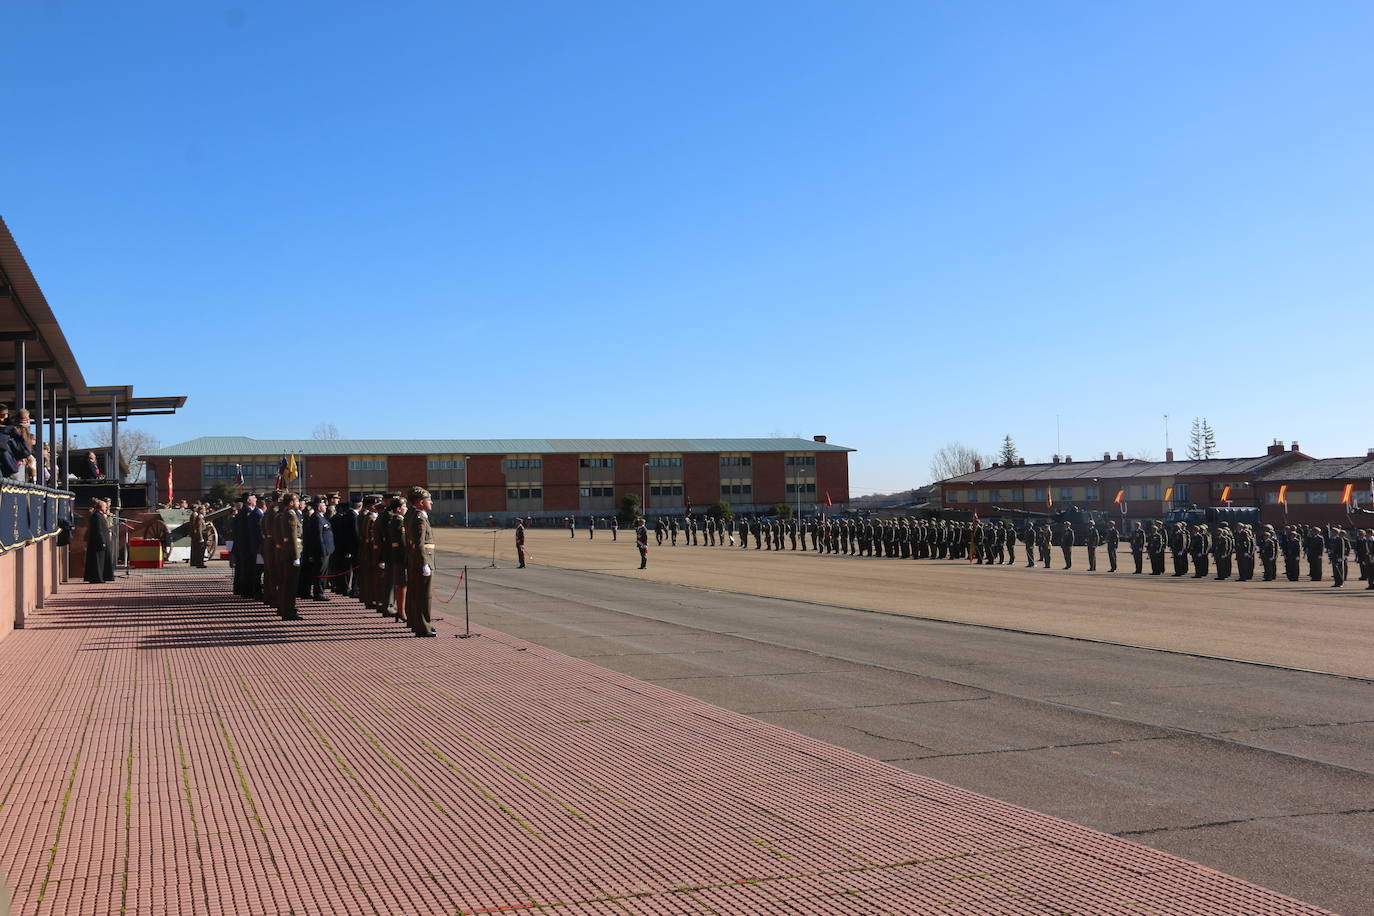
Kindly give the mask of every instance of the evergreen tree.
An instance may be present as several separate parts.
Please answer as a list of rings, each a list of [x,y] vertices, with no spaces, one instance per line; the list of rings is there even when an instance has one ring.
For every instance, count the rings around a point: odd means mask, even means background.
[[[1200,460],[1204,457],[1203,452],[1204,445],[1203,426],[1202,421],[1200,417],[1195,417],[1192,423],[1189,440],[1188,454],[1189,460]]]
[[[1011,465],[1015,463],[1019,456],[1013,440],[1009,433],[1005,437],[1001,447],[1000,456],[1001,460],[1004,465]]]
[[[1202,419],[1202,445],[1204,457],[1209,458],[1217,457],[1219,453],[1214,432],[1206,418]]]

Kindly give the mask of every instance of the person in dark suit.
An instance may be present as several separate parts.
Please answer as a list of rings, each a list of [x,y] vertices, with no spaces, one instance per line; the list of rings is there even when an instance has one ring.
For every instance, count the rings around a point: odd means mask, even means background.
[[[87,530],[84,578],[86,582],[97,584],[113,580],[113,541],[111,520],[108,513],[108,503],[102,500],[94,500]]]
[[[338,594],[358,598],[353,569],[357,566],[359,538],[358,510],[361,506],[361,501],[354,503],[339,503],[329,521],[333,529],[334,547],[330,568],[332,590]]]
[[[244,498],[244,508],[234,519],[233,529],[235,564],[235,593],[247,598],[258,600],[262,599],[262,579],[263,565],[260,561],[262,550],[262,527],[263,511],[257,505],[257,497],[253,494],[246,494]]]
[[[324,581],[321,577],[329,569],[329,561],[335,547],[334,532],[330,521],[325,514],[325,501],[316,497],[309,502],[310,514],[305,522],[302,549],[302,571],[306,578],[311,598],[318,601],[327,600],[323,588]]]

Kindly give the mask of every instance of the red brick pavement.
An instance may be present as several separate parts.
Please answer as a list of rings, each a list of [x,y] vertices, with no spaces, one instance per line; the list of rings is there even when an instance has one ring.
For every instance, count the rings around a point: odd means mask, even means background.
[[[103,586],[73,586],[0,646],[0,861],[20,913],[360,913],[745,914],[1302,914],[1319,910],[1169,855],[933,781],[489,630],[476,639],[416,639],[350,601],[302,602],[305,620],[286,624],[261,607],[229,597],[223,572],[157,572]]]

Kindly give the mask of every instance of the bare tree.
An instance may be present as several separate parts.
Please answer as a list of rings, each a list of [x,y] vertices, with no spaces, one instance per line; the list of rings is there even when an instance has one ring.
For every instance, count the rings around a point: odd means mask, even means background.
[[[1127,459],[1131,459],[1148,462],[1153,462],[1157,460],[1154,451],[1146,447],[1142,447],[1124,453]]]
[[[948,444],[934,453],[929,466],[933,481],[943,480],[972,472],[976,461],[983,461],[990,464],[990,459],[981,455],[978,451],[959,442],[955,441]]]
[[[340,433],[336,425],[330,422],[321,422],[315,426],[312,432],[312,438],[316,440],[337,440],[341,438]]]
[[[161,447],[160,439],[144,430],[124,427],[119,430],[119,445],[120,475],[127,481],[136,483],[144,480],[147,465],[137,456],[144,455]],[[96,447],[108,447],[111,443],[111,431],[108,425],[101,424],[92,432],[90,445]],[[73,442],[72,449],[77,447]]]

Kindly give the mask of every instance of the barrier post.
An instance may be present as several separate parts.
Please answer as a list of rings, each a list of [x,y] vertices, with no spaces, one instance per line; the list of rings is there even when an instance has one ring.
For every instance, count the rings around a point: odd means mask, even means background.
[[[468,567],[464,565],[463,574],[464,602],[465,621],[464,632],[457,637],[463,639],[471,638],[473,635],[470,630],[470,611],[468,581]]]

